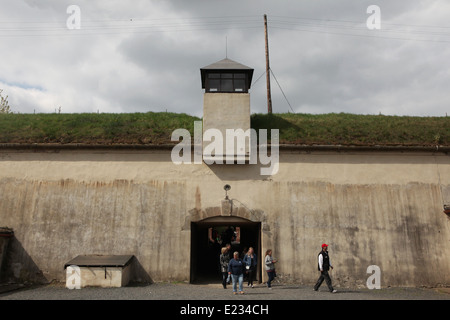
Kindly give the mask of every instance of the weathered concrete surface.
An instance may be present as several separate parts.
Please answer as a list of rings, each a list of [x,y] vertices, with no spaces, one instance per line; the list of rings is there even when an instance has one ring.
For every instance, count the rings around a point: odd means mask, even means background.
[[[80,270],[74,271],[71,267],[67,267],[66,271],[66,287],[70,289],[78,289],[86,287],[100,287],[104,288],[113,287],[121,287],[125,286],[129,283],[131,266],[129,265],[123,268],[121,267],[80,267]],[[80,273],[75,275],[79,277],[79,283],[73,279],[76,272]]]
[[[223,148],[221,151],[217,150],[220,155],[226,155],[226,129],[242,129],[244,132],[250,128],[250,93],[204,93],[203,112],[203,132],[209,129],[215,129],[219,130],[223,138]],[[234,145],[233,155],[249,155],[249,143],[245,144],[244,149],[238,149],[237,141]],[[208,141],[204,141],[203,145],[203,149],[212,143]],[[219,159],[217,153],[215,159]],[[225,162],[225,157],[223,159]]]
[[[80,254],[134,254],[141,265],[140,277],[155,281],[170,280],[188,281],[190,274],[190,230],[186,221],[220,214],[224,197],[223,184],[230,184],[232,188],[228,193],[233,202],[233,213],[250,220],[262,222],[262,253],[269,247],[280,261],[276,268],[280,277],[302,284],[312,284],[317,280],[316,257],[322,243],[329,243],[330,256],[335,267],[332,276],[335,283],[345,286],[363,286],[369,276],[366,272],[368,265],[378,265],[381,269],[381,286],[448,286],[450,282],[450,220],[443,212],[443,202],[450,203],[450,159],[446,154],[404,153],[280,153],[280,171],[272,177],[260,176],[259,165],[173,165],[168,151],[98,151],[22,152],[9,150],[0,153],[0,224],[12,227],[15,232],[15,241],[9,261],[10,277],[38,281],[65,280],[64,263]]]

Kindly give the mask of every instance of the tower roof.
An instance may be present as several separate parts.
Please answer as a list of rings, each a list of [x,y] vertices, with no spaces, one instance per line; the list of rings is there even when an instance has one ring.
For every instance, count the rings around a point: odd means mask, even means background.
[[[220,72],[235,71],[240,71],[248,74],[249,89],[250,87],[253,73],[254,69],[249,67],[227,58],[224,59],[204,67],[199,69],[201,72],[202,88],[205,88],[205,71],[216,71]]]
[[[232,60],[227,58],[224,59],[204,67],[200,69],[203,70],[253,70],[253,69],[249,67]]]

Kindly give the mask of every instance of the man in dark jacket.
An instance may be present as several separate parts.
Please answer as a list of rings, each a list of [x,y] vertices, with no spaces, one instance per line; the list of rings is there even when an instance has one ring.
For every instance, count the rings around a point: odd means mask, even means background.
[[[328,246],[327,244],[322,244],[322,250],[318,255],[318,269],[321,273],[319,278],[316,283],[313,290],[317,291],[323,282],[325,280],[328,287],[329,291],[333,293],[337,292],[337,290],[333,289],[331,279],[328,273],[329,269],[333,269],[333,266],[331,265],[327,250]]]

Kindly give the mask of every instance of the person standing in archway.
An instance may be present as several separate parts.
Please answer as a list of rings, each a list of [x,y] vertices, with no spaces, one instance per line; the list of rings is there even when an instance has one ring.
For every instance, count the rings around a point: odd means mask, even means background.
[[[222,284],[224,289],[226,289],[228,274],[228,267],[230,259],[227,247],[223,247],[221,250],[220,259],[220,264],[222,276]]]
[[[228,256],[228,263],[232,258],[232,254],[231,249],[232,251],[231,244],[227,242],[226,245],[226,249],[227,249],[225,253],[223,254]],[[226,282],[228,283],[226,284],[230,284],[231,282],[231,276],[232,275],[228,274]],[[227,272],[228,270],[228,264],[227,266]]]
[[[250,247],[247,252],[244,256],[243,260],[245,264],[246,271],[248,278],[248,286],[254,287],[253,284],[253,276],[256,269],[257,263],[257,258],[252,247]]]
[[[328,245],[326,244],[322,244],[322,249],[320,253],[318,255],[318,269],[321,273],[314,287],[314,290],[317,291],[323,282],[325,280],[328,287],[329,291],[333,293],[338,292],[332,286],[332,281],[328,273],[329,269],[333,269],[333,266],[331,265],[328,253]]]

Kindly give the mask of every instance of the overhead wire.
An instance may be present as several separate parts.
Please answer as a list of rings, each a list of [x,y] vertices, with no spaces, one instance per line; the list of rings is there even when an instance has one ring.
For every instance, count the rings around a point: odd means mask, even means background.
[[[445,43],[450,43],[450,40],[441,40],[412,38],[396,37],[392,37],[382,36],[373,34],[359,34],[339,32],[333,32],[326,30],[324,31],[307,29],[291,28],[275,26],[270,27],[274,29],[279,29],[296,31],[303,32],[316,33],[347,36],[366,38],[381,39],[397,40],[412,41],[424,42]]]
[[[156,18],[142,19],[136,18],[87,20],[81,19],[81,28],[74,31],[67,28],[66,21],[0,21],[0,37],[64,36],[73,35],[110,35],[128,33],[177,32],[189,32],[234,29],[255,29],[261,27],[261,17],[254,15],[241,15],[239,16],[210,16],[179,18]],[[382,22],[383,27],[375,33],[368,29],[364,22],[359,21],[282,16],[273,14],[269,19],[271,29],[345,36],[399,40],[406,40],[448,43],[450,39],[444,37],[450,37],[450,26],[414,25]],[[410,36],[423,36],[426,38],[419,38]],[[408,37],[396,36],[400,35],[408,35]]]
[[[253,81],[252,85],[254,86],[258,81],[259,80],[263,77],[262,76],[266,74],[266,71],[265,71],[254,81]]]
[[[271,68],[269,68],[269,71],[272,75],[277,83],[280,90],[290,108],[293,113],[295,113],[295,112],[292,107],[286,96],[277,79]]]
[[[23,25],[22,22],[12,22],[0,21],[0,37],[46,36],[88,35],[120,34],[125,33],[169,32],[180,32],[218,30],[260,28],[259,20],[256,20],[255,16],[225,16],[219,17],[215,17],[170,18],[146,19],[136,19],[104,20],[80,20],[81,24],[80,28],[72,32],[67,27],[65,22],[47,22],[40,21]]]
[[[290,30],[294,31],[315,33],[346,36],[360,37],[369,39],[372,38],[426,42],[446,43],[450,42],[450,38],[445,38],[450,36],[450,27],[446,26],[434,26],[426,25],[427,31],[418,25],[398,24],[382,22],[383,27],[374,31],[368,29],[365,22],[344,20],[323,19],[303,18],[276,16],[272,16],[270,20],[272,30],[273,29]],[[425,38],[418,38],[413,36],[424,36]],[[409,37],[403,37],[400,35],[406,35]],[[418,27],[422,29],[413,29]]]
[[[309,20],[313,21],[332,22],[349,23],[358,24],[364,23],[362,21],[348,20],[325,19],[310,18],[300,17],[295,17],[283,16],[271,15],[271,17],[276,17],[291,20]],[[430,28],[439,28],[450,29],[450,26],[441,26],[433,25],[435,26],[427,25],[415,25],[409,24],[391,23],[383,21],[383,25],[401,26],[405,27],[409,27]]]

